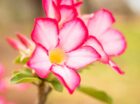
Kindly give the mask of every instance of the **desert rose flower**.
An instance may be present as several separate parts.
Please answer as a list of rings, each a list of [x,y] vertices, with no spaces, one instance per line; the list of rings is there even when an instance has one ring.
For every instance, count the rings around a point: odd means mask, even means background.
[[[121,32],[111,27],[114,22],[115,22],[115,18],[113,16],[111,12],[105,9],[102,9],[96,12],[91,14],[81,15],[81,13],[79,11],[79,9],[81,5],[80,4],[79,6],[80,2],[75,2],[74,0],[70,0],[69,2],[66,0],[61,0],[67,5],[73,5],[75,3],[76,5],[74,6],[77,10],[79,13],[78,12],[78,17],[80,17],[84,22],[87,26],[89,33],[90,36],[88,40],[85,45],[89,45],[96,49],[97,52],[102,56],[100,60],[102,62],[105,64],[107,64],[113,68],[116,71],[120,74],[124,74],[124,73],[119,67],[116,63],[111,60],[112,57],[122,55],[126,48],[126,42],[125,38]]]
[[[121,55],[125,50],[126,48],[126,42],[125,38],[121,32],[113,28],[112,29],[112,25],[115,21],[115,20],[111,12],[105,9],[102,9],[94,13],[94,15],[88,15],[86,19],[87,26],[89,33],[89,38],[85,45],[89,45],[96,49],[97,51],[101,56],[100,61],[111,66],[112,68],[120,74],[124,74],[124,73],[111,59],[112,57]],[[87,18],[88,18],[90,19],[87,20]]]
[[[39,77],[43,78],[47,78],[48,74],[52,72],[68,90],[71,93],[79,86],[80,82],[80,77],[78,73],[77,74],[77,70],[92,63],[100,58],[100,56],[96,51],[96,50],[89,46],[83,46],[88,37],[88,32],[86,27],[81,19],[77,18],[68,22],[67,22],[62,26],[64,27],[59,28],[58,22],[56,20],[48,18],[39,18],[35,20],[35,25],[31,36],[33,41],[36,43],[36,47],[31,57],[28,62],[28,66],[34,70]]]

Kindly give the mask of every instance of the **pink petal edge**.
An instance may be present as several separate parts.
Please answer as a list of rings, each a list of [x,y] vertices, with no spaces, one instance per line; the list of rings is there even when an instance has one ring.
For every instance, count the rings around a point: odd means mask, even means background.
[[[115,29],[110,28],[104,32],[102,36],[102,37],[99,38],[99,40],[101,43],[106,53],[110,56],[117,56],[123,54],[126,49],[127,45],[126,40],[122,33],[119,31]]]
[[[110,58],[105,52],[102,46],[98,40],[95,39],[97,38],[95,38],[91,36],[90,36],[86,43],[84,44],[90,46],[96,49],[96,50],[101,56],[100,61],[105,64],[107,64],[113,68],[116,72],[122,75],[125,73],[115,64],[116,63],[112,61],[108,58]]]
[[[17,36],[20,41],[27,47],[29,48],[30,47],[34,44],[31,40],[28,39],[25,35],[18,33],[17,32]]]
[[[59,5],[59,0],[57,3],[57,0],[56,1],[54,0],[42,0],[42,2],[43,8],[46,14],[47,18],[51,18],[55,19],[59,21],[60,19],[60,15],[59,8],[58,3]]]
[[[72,0],[61,0],[61,5],[73,5],[74,3],[74,1]]]
[[[117,64],[116,66],[116,63],[110,60],[108,64],[118,73],[121,75],[124,75],[125,74],[124,71],[121,70]]]
[[[38,44],[35,49],[31,57],[27,63],[27,65],[35,71],[39,77],[44,78],[46,78],[50,72],[50,70],[52,66],[52,64],[50,62],[49,58],[47,54],[47,50],[42,46]]]
[[[75,19],[64,24],[61,30],[60,31],[59,37],[60,41],[59,46],[63,48],[65,52],[69,52],[78,48],[87,40],[88,35],[88,31],[85,25],[81,19],[77,18],[78,19]]]
[[[8,37],[6,38],[8,39],[6,39],[9,44],[15,49],[18,51],[22,50],[26,50],[27,48],[19,41],[15,39]]]
[[[96,37],[98,39],[101,35],[102,37],[102,33],[112,26],[112,25],[115,21],[115,19],[110,11],[105,9],[102,9],[94,13],[93,17],[90,18],[88,22],[88,26],[89,34]]]
[[[84,47],[80,47],[80,48],[68,53],[67,54],[67,59],[65,63],[68,67],[73,68],[77,70],[78,69],[79,71],[79,69],[84,67],[100,59],[100,56],[95,49],[89,46],[82,46]]]
[[[60,9],[61,19],[60,24],[62,24],[71,20],[77,17],[78,14],[75,8],[73,7],[75,6],[62,5],[61,7],[60,5]]]
[[[105,52],[101,44],[95,37],[91,36],[90,35],[87,41],[86,41],[84,45],[90,46],[94,48],[101,56],[100,61],[102,61],[104,63],[108,63],[109,59],[109,57]]]
[[[43,46],[48,50],[54,49],[58,44],[58,35],[59,33],[57,21],[53,19],[47,18],[37,18],[35,21],[34,29],[33,30],[31,36],[32,40],[37,44],[41,44]]]
[[[71,95],[74,91],[79,85],[81,80],[79,75],[75,70],[68,68],[64,66],[54,66],[51,70],[54,74],[60,81],[67,89],[68,90]]]

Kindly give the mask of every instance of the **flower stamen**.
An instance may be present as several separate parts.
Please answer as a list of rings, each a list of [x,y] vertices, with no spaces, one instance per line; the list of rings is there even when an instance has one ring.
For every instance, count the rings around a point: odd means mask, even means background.
[[[51,62],[51,63],[55,64],[59,64],[63,62],[65,58],[65,53],[62,49],[58,48],[56,48],[52,50],[49,52],[49,58]]]

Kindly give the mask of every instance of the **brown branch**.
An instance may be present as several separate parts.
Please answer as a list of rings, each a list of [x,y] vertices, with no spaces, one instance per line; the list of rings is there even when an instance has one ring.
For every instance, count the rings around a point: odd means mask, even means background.
[[[52,90],[52,89],[49,85],[44,82],[46,81],[42,81],[38,86],[38,104],[45,104],[47,100],[48,95],[49,95]]]

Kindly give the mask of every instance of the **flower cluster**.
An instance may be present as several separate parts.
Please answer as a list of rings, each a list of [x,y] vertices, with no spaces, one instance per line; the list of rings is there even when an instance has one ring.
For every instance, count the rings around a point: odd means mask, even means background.
[[[96,61],[99,61],[110,66],[117,72],[120,74],[124,74],[124,72],[112,61],[112,57],[121,55],[125,51],[126,47],[126,41],[122,33],[116,29],[112,28],[112,25],[115,21],[115,19],[110,11],[103,9],[99,10],[94,13],[87,15],[81,15],[80,10],[79,11],[82,1],[72,0],[42,0],[43,6],[46,16],[45,18],[35,18],[34,28],[31,34],[32,42],[24,38],[20,36],[18,36],[21,41],[24,45],[24,49],[19,49],[22,50],[26,50],[25,46],[29,48],[31,46],[32,48],[30,54],[31,55],[27,64],[28,67],[34,70],[37,75],[41,78],[47,78],[50,73],[53,73],[58,79],[68,90],[71,94],[79,86],[80,82],[80,77],[78,73],[78,70]],[[17,48],[22,46],[18,43],[16,43],[10,40],[9,41],[13,47]]]

